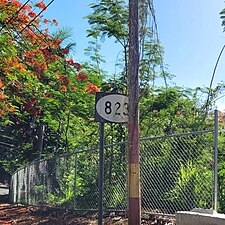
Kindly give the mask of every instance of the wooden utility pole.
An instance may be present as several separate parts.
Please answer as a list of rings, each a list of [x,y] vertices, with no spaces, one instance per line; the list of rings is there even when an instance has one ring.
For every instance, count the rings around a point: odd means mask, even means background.
[[[139,0],[129,0],[129,52],[128,75],[128,87],[129,109],[129,115],[128,154],[128,193],[129,197],[128,201],[128,221],[129,225],[141,225],[141,203],[140,180],[140,161],[139,126],[139,78],[138,74],[139,68],[139,46],[138,23],[138,4]]]

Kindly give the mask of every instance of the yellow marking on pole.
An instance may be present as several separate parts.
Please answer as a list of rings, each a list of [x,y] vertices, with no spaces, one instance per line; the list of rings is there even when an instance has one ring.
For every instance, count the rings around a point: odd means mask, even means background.
[[[140,164],[130,164],[129,167],[129,197],[132,198],[140,198]]]

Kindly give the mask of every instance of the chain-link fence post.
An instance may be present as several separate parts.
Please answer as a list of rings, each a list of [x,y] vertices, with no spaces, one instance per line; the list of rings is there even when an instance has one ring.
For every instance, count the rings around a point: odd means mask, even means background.
[[[217,213],[218,205],[218,166],[217,168],[218,164],[218,110],[215,110],[214,115],[214,209]]]
[[[19,203],[19,198],[18,200],[19,192],[19,173],[18,175],[19,171],[17,171],[16,174],[16,203]]]
[[[74,209],[76,209],[77,208],[76,199],[77,183],[77,158],[79,153],[77,153],[75,154],[74,165]]]

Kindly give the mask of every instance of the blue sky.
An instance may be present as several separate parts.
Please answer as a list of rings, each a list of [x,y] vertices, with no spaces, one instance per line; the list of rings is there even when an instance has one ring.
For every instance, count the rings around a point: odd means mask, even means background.
[[[44,15],[51,18],[56,18],[59,23],[59,27],[67,27],[72,28],[73,32],[73,41],[76,42],[76,54],[72,57],[79,62],[84,61],[88,59],[84,54],[84,50],[88,45],[88,41],[93,40],[90,38],[86,38],[87,35],[86,30],[90,28],[87,21],[88,20],[83,18],[93,11],[89,8],[89,4],[93,3],[93,0],[55,0],[49,7],[47,11]],[[114,73],[115,69],[114,67],[118,53],[122,50],[118,44],[114,44],[114,40],[112,39],[110,40],[106,40],[102,45],[102,50],[101,54],[103,55],[106,62],[103,66],[105,70],[111,72],[109,73]],[[49,2],[45,1],[47,5],[47,3]]]
[[[170,72],[177,76],[175,80],[179,86],[189,86],[193,87],[198,86],[209,86],[215,64],[220,51],[225,43],[225,35],[221,26],[221,20],[219,17],[219,13],[225,6],[224,1],[220,0],[172,0],[168,1],[164,0],[155,0],[156,15],[157,17],[159,29],[160,39],[165,49],[165,61],[169,66]],[[221,59],[217,72],[215,76],[214,84],[223,80],[225,80],[224,69],[225,71],[225,55]]]
[[[168,66],[169,72],[175,75],[173,81],[176,85],[184,87],[190,87],[194,88],[198,86],[209,86],[215,64],[220,51],[225,43],[225,34],[221,25],[221,21],[219,17],[219,13],[225,6],[224,1],[220,0],[154,0],[160,40],[165,49],[165,62]],[[86,30],[88,26],[87,20],[82,18],[91,12],[88,6],[93,0],[55,0],[45,13],[45,17],[56,18],[61,26],[71,27],[73,30],[73,39],[77,44],[76,51],[78,52],[73,56],[78,62],[82,62],[85,58],[83,49],[86,47],[89,40],[86,36]],[[105,57],[106,63],[104,66],[106,70],[113,72],[116,59],[119,47],[114,45],[114,41],[108,41],[103,44],[102,53]],[[220,81],[225,81],[225,51],[220,60],[213,84],[214,87]],[[225,104],[224,98],[219,104]]]

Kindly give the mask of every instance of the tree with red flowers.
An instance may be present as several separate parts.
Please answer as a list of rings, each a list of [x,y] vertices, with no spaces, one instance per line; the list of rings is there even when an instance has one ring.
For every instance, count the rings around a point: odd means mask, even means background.
[[[20,137],[19,145],[29,157],[24,157],[31,159],[38,154],[35,146],[30,150],[31,143],[24,140],[34,139],[38,132],[38,128],[40,124],[45,124],[47,134],[54,134],[58,140],[63,138],[67,149],[69,144],[69,129],[77,123],[73,122],[79,120],[84,120],[91,117],[91,110],[93,103],[93,96],[99,89],[96,85],[100,84],[100,80],[87,73],[83,70],[81,65],[69,57],[70,49],[73,45],[64,46],[63,41],[64,31],[62,30],[51,35],[48,30],[49,25],[59,26],[56,19],[51,20],[42,17],[42,12],[48,9],[44,1],[40,1],[32,5],[27,3],[23,5],[19,0],[0,0],[0,71],[0,111],[1,133],[5,133],[14,130],[17,138]],[[29,144],[29,148],[20,145],[25,142]]]

